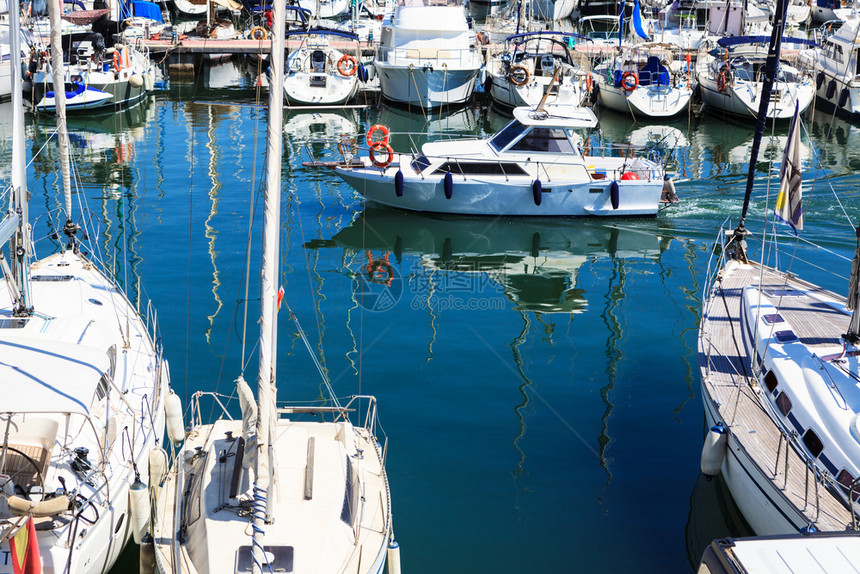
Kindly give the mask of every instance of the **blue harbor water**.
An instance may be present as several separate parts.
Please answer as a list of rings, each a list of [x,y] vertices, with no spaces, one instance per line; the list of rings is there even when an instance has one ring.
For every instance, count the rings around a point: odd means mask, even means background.
[[[394,131],[393,148],[406,151],[430,139],[487,134],[503,126],[509,117],[481,104],[427,117],[420,112],[386,108],[285,113],[280,282],[290,305],[339,395],[375,394],[388,443],[387,467],[392,492],[395,530],[406,574],[449,572],[691,572],[712,538],[750,534],[721,481],[704,482],[698,469],[704,426],[696,351],[702,283],[718,229],[728,217],[738,220],[754,126],[712,117],[657,126],[601,111],[600,132],[584,135],[593,151],[611,144],[644,146],[676,175],[681,202],[648,219],[540,219],[462,218],[405,213],[367,204],[331,171],[301,165],[311,157],[334,159],[343,133],[362,141],[369,126],[382,122]],[[143,104],[123,113],[69,119],[80,193],[101,227],[95,240],[112,271],[133,299],[150,297],[157,311],[174,387],[185,403],[197,389],[231,395],[238,374],[254,379],[266,110],[240,65],[230,61],[156,93]],[[839,293],[844,292],[856,237],[844,214],[859,222],[860,128],[815,112],[802,145],[807,186],[805,238],[845,259],[838,267],[821,264],[823,251],[800,241],[793,271]],[[57,249],[47,213],[62,206],[52,117],[27,116],[27,150],[46,149],[28,169],[34,237],[40,256]],[[278,371],[280,401],[308,401],[325,396],[321,379],[285,307],[280,312]],[[777,126],[766,138],[748,227],[760,237],[766,193],[776,196],[763,177],[780,162],[788,126]],[[5,118],[2,126],[3,184],[8,184],[10,129]],[[138,551],[132,546],[114,572],[136,569]],[[795,248],[790,234],[782,233],[780,243]],[[248,259],[249,220],[254,220]]]

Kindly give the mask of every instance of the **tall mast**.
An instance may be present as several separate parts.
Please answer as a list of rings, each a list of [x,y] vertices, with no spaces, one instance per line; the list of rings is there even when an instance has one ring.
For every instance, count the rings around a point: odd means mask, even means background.
[[[279,249],[282,146],[283,142],[283,87],[285,20],[285,0],[275,0],[273,11],[273,24],[269,71],[269,93],[265,191],[264,201],[261,287],[261,309],[258,384],[258,406],[257,431],[258,451],[256,473],[257,488],[262,492],[268,491],[274,481],[272,446],[275,430],[276,409],[275,404],[277,394],[275,377],[277,330],[277,280]],[[261,530],[272,521],[272,511],[267,497],[265,517],[255,514],[255,525]],[[255,555],[257,564],[265,563],[264,557]],[[261,550],[255,545],[255,554]]]
[[[767,117],[767,112],[778,67],[782,38],[784,30],[787,0],[777,0],[773,28],[766,60],[763,70],[763,82],[759,108],[750,157],[746,188],[741,216],[738,226],[735,231],[735,237],[741,239],[746,235],[745,221],[751,197],[760,145]],[[746,260],[745,246],[739,242],[738,257],[742,260]]]
[[[21,72],[20,33],[20,3],[16,0],[9,4],[10,56],[12,112],[12,151],[11,184],[12,188],[7,216],[0,225],[0,245],[9,241],[10,249],[11,268],[0,251],[0,262],[4,274],[12,290],[14,301],[14,315],[25,316],[30,313],[31,305],[27,272],[31,255],[28,251],[29,247],[29,231],[26,177],[26,161],[24,149],[23,92]]]
[[[70,247],[74,246],[74,235],[77,228],[72,222],[72,199],[71,190],[70,147],[66,122],[65,79],[61,34],[62,30],[61,17],[61,4],[49,1],[48,6],[50,29],[50,38],[52,77],[52,82],[54,94],[62,179],[66,214],[66,222],[64,231],[70,240]]]

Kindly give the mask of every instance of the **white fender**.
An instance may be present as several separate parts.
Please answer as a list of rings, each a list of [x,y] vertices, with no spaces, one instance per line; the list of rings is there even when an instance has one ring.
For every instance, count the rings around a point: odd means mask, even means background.
[[[388,574],[401,574],[400,549],[399,545],[393,537],[392,537],[387,550],[387,568]]]
[[[725,456],[728,434],[728,430],[722,422],[720,422],[709,430],[705,438],[701,456],[701,471],[709,480],[718,475]]]
[[[175,392],[171,389],[165,400],[164,406],[165,410],[167,434],[169,439],[174,446],[178,446],[185,440],[185,429],[182,416],[182,407],[181,400]]]
[[[138,477],[129,489],[129,504],[133,538],[136,544],[140,544],[142,539],[148,528],[150,510],[149,493],[146,485]]]
[[[154,488],[162,483],[167,473],[168,463],[168,456],[166,452],[163,448],[156,448],[149,452],[148,466],[149,470],[149,479],[151,484]]]
[[[140,74],[134,74],[129,77],[128,82],[132,87],[139,88],[144,85],[144,80]]]

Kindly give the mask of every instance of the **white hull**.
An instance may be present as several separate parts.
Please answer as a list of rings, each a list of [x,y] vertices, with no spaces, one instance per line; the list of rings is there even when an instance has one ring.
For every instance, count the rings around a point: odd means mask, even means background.
[[[281,418],[277,424],[276,459],[280,481],[268,498],[276,521],[264,527],[266,547],[294,546],[292,572],[356,572],[360,574],[380,574],[384,569],[391,530],[389,492],[379,444],[367,430],[344,423],[307,422]],[[223,565],[240,563],[251,542],[248,518],[235,516],[240,502],[227,496],[231,489],[234,464],[241,464],[236,440],[227,441],[224,434],[229,430],[235,438],[242,436],[242,421],[220,420],[213,424],[197,427],[186,441],[179,458],[180,466],[164,483],[157,504],[156,515],[160,518],[155,527],[157,570],[164,574],[190,571],[174,565],[177,557],[200,574],[224,571]],[[341,519],[345,482],[360,480],[362,489],[356,521],[355,544],[350,540],[354,532]],[[206,481],[197,481],[199,490],[189,493],[185,485],[205,472]],[[238,485],[242,494],[248,486],[248,470],[244,470]],[[193,511],[200,504],[199,519],[190,520],[182,514]],[[180,542],[175,535],[189,522],[185,535]],[[222,461],[216,456],[220,451],[235,454]],[[346,478],[345,460],[350,462],[351,479]],[[208,454],[206,458],[193,456],[197,449]]]
[[[516,86],[505,77],[491,75],[491,84],[490,91],[492,99],[503,106],[512,107],[525,106],[534,107],[541,101],[551,78],[546,77],[532,78],[526,86]],[[551,104],[580,106],[589,94],[576,75],[563,79],[561,86],[547,98],[546,103]]]
[[[311,105],[334,105],[347,103],[354,97],[358,89],[358,83],[355,76],[344,77],[336,73],[328,74],[316,74],[304,72],[288,72],[283,84],[288,105],[294,104]],[[322,82],[325,85],[314,85]]]
[[[417,106],[427,109],[464,103],[470,99],[474,91],[479,67],[461,69],[440,66],[430,67],[403,65],[392,65],[387,62],[377,61],[375,65],[380,82],[382,93],[386,99],[398,103]]]
[[[758,114],[762,85],[758,82],[745,82],[740,86],[726,86],[722,92],[718,90],[717,82],[711,78],[700,77],[699,82],[702,100],[714,109],[726,112],[738,116],[755,118]],[[778,99],[772,99],[768,106],[767,117],[771,119],[790,119],[794,112],[797,101],[802,114],[811,104],[815,94],[815,88],[811,83],[807,82],[800,84],[787,84],[783,82],[774,82],[773,94],[779,94]]]
[[[619,112],[636,116],[659,117],[670,117],[687,111],[692,94],[692,90],[686,85],[676,87],[668,86],[639,86],[631,92],[626,91],[623,87],[616,87],[606,84],[600,83],[598,89],[598,99],[602,105]]]
[[[312,14],[321,18],[337,18],[348,11],[350,4],[349,0],[299,0],[298,5],[302,8],[310,10]]]
[[[38,518],[37,536],[44,572],[75,572],[83,574],[101,574],[111,569],[132,534],[129,510],[129,488],[136,476],[128,460],[134,460],[145,482],[148,476],[148,454],[163,436],[165,424],[163,404],[167,389],[167,372],[145,324],[122,292],[89,261],[69,250],[31,264],[32,291],[36,312],[21,329],[5,329],[0,338],[0,353],[15,360],[3,367],[3,399],[16,418],[26,415],[26,423],[9,437],[9,445],[45,453],[44,492],[53,492],[62,486],[62,476],[68,490],[79,489],[80,494],[92,500],[95,508],[85,504],[80,513],[94,524],[76,523],[70,511],[59,514],[53,524],[51,518]],[[70,471],[71,447],[87,447],[93,464],[104,459],[99,444],[105,433],[104,413],[108,407],[113,412],[109,430],[106,473],[95,473],[90,486]],[[99,372],[114,370],[109,398],[98,399]],[[35,393],[35,398],[13,398],[15,379],[8,374],[12,371],[27,373],[25,386],[19,387],[21,394]],[[11,307],[5,280],[0,280],[1,308],[7,311]],[[0,562],[0,574],[13,574],[12,561]],[[58,378],[64,382],[60,390],[49,384]],[[115,354],[115,367],[108,366],[111,348]],[[0,546],[0,555],[9,551],[8,542]],[[26,410],[10,403],[31,403]],[[129,431],[128,440],[122,437],[125,426]],[[64,422],[74,428],[65,434]],[[71,550],[65,542],[74,535]],[[131,453],[125,439],[135,446]],[[89,428],[99,428],[98,437]],[[6,523],[0,519],[0,534]],[[39,461],[41,454],[32,455]]]
[[[171,0],[172,3],[177,12],[183,15],[192,16],[206,15],[207,6],[207,2],[199,3],[194,3],[188,0]]]
[[[531,13],[533,17],[541,20],[554,21],[562,20],[570,16],[576,4],[576,0],[532,0],[531,5]]]
[[[734,500],[747,522],[759,536],[793,534],[807,526],[807,520],[795,507],[788,502],[780,490],[774,486],[771,472],[761,469],[729,431],[725,456],[721,469],[721,474],[732,494]],[[717,409],[708,395],[707,387],[703,383],[702,394],[708,428],[712,427],[720,421]]]
[[[337,173],[365,197],[380,204],[407,210],[454,214],[532,216],[612,216],[653,215],[657,213],[663,184],[662,180],[619,181],[619,206],[614,210],[611,203],[612,174],[601,180],[582,182],[554,178],[543,183],[541,206],[536,204],[533,193],[533,186],[536,176],[511,176],[507,182],[474,178],[466,180],[461,176],[454,176],[451,198],[446,198],[444,187],[444,175],[422,178],[414,175],[408,168],[402,171],[404,178],[403,194],[399,198],[395,191],[394,177],[400,167],[399,162],[406,168],[411,156],[395,156],[395,162],[384,170],[374,168],[356,169],[337,168]]]

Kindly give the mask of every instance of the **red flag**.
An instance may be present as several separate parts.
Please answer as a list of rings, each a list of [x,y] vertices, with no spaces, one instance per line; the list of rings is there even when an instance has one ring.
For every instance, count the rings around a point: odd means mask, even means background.
[[[42,568],[37,537],[33,519],[29,518],[26,524],[11,538],[10,543],[14,574],[41,574]]]
[[[284,288],[280,287],[277,294],[277,311],[279,311],[281,306],[282,301],[284,296]]]

